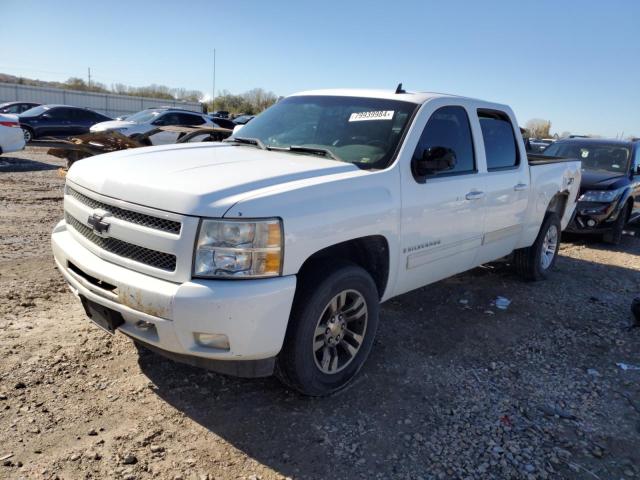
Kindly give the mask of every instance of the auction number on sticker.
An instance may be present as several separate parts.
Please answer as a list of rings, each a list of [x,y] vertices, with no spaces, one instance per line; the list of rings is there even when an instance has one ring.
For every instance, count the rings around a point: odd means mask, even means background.
[[[370,111],[366,112],[355,112],[351,114],[349,118],[349,122],[361,121],[380,120],[389,120],[393,119],[394,111]]]

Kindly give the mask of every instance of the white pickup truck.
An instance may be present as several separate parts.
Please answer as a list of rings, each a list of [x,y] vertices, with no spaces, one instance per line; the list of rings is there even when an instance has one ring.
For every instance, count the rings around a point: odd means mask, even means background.
[[[245,376],[266,376],[275,373],[288,385],[308,395],[325,395],[344,387],[363,365],[371,349],[379,320],[380,302],[512,253],[515,268],[527,279],[543,279],[555,263],[561,232],[573,214],[580,181],[580,162],[561,159],[528,158],[513,112],[505,105],[443,94],[403,92],[395,91],[345,90],[312,91],[289,96],[265,111],[224,143],[204,143],[142,148],[106,154],[77,162],[68,172],[64,200],[65,218],[53,229],[52,244],[56,264],[94,322],[111,332],[120,331],[138,343],[175,359],[224,373]]]

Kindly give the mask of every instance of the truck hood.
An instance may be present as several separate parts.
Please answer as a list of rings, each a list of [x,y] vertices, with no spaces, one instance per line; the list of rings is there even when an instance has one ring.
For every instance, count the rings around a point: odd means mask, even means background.
[[[354,165],[314,156],[262,150],[252,146],[239,146],[217,143],[195,143],[189,144],[139,148],[115,152],[84,159],[73,164],[66,177],[69,181],[106,196],[162,210],[188,215],[222,217],[226,211],[238,201],[259,189],[283,185],[287,183],[310,178],[360,170]]]

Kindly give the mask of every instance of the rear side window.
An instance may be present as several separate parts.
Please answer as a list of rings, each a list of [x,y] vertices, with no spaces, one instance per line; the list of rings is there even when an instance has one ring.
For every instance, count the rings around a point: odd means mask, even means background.
[[[519,165],[519,157],[516,139],[510,119],[504,112],[484,110],[478,110],[478,115],[481,127],[485,149],[488,171],[514,168]]]
[[[444,171],[433,175],[438,176],[476,172],[475,159],[471,131],[466,110],[460,106],[447,106],[436,110],[429,119],[421,136],[414,154],[414,160],[421,158],[425,150],[432,147],[443,147],[452,149],[456,156],[456,164],[453,169]]]
[[[201,116],[189,114],[178,114],[179,121],[179,125],[189,126],[200,125],[206,122]]]

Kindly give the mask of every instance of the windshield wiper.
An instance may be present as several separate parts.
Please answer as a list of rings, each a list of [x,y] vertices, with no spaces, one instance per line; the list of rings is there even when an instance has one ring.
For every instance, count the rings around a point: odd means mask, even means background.
[[[328,149],[324,148],[314,147],[308,147],[302,146],[292,145],[285,150],[296,152],[319,154],[325,156],[332,158],[334,160],[343,162],[343,160],[334,153]]]
[[[245,144],[254,145],[263,150],[267,149],[263,142],[257,138],[235,137],[230,137],[229,139],[225,139],[224,142],[237,143]]]

